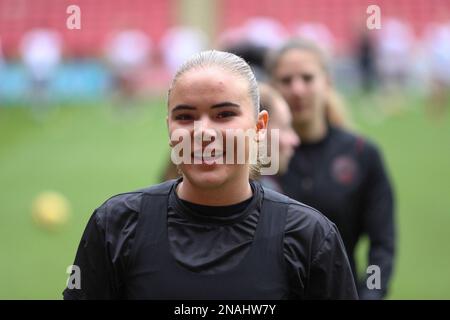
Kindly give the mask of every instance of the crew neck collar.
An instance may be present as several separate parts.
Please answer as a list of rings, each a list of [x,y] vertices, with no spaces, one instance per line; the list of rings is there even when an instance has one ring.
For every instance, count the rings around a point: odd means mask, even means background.
[[[170,200],[169,204],[180,214],[190,220],[210,224],[218,224],[222,225],[227,224],[232,224],[244,220],[253,210],[261,205],[261,188],[260,183],[254,180],[249,180],[252,191],[252,196],[249,198],[241,202],[227,206],[211,206],[193,203],[180,199],[176,192],[177,187],[183,178],[179,178],[172,189],[170,195]],[[204,211],[210,211],[214,213],[215,209],[218,214],[205,214]],[[245,202],[249,202],[241,209]],[[196,207],[201,210],[192,210]],[[229,214],[225,213],[232,212]]]

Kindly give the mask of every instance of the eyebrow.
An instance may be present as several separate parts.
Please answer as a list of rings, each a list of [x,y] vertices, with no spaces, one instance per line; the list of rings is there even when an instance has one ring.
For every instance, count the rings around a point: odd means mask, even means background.
[[[241,105],[231,102],[227,101],[212,105],[211,108],[212,109],[226,107],[232,107],[239,108],[240,106]],[[176,106],[172,109],[172,113],[173,112],[181,110],[196,110],[197,108],[193,106],[184,104],[181,104]]]
[[[241,105],[231,102],[227,101],[225,102],[219,103],[212,106],[211,105],[211,109],[225,107],[234,107],[239,108],[240,106]]]
[[[195,110],[197,109],[193,106],[182,104],[176,106],[172,109],[172,113],[173,112],[180,110]]]

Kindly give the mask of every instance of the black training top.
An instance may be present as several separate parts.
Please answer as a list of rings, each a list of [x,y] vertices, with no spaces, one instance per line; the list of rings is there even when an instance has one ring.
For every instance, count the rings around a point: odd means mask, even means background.
[[[304,143],[297,147],[293,157],[290,162],[288,171],[279,180],[285,194],[294,199],[316,208],[337,225],[347,250],[348,256],[355,273],[354,251],[358,240],[363,234],[367,234],[370,241],[369,265],[376,265],[380,267],[381,275],[381,289],[368,290],[366,282],[362,281],[359,287],[359,295],[361,299],[382,298],[386,293],[389,279],[392,271],[394,254],[394,247],[393,196],[389,180],[384,167],[381,156],[376,147],[365,139],[337,128],[330,127],[325,138],[318,142],[313,144]]]
[[[198,205],[179,199],[175,191],[180,178],[142,190],[112,197],[96,210],[89,221],[81,240],[74,263],[81,269],[81,289],[66,289],[63,294],[65,299],[232,299],[356,299],[357,295],[353,277],[343,244],[335,225],[316,210],[263,187],[256,181],[250,181],[253,193],[252,197],[238,204],[224,207]]]

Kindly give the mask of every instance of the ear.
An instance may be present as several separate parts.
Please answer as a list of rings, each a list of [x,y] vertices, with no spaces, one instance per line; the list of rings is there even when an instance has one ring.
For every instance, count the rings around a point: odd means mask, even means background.
[[[266,110],[262,110],[258,115],[256,126],[257,137],[258,141],[262,141],[266,136],[267,134],[267,130],[269,119],[269,115],[267,111]]]

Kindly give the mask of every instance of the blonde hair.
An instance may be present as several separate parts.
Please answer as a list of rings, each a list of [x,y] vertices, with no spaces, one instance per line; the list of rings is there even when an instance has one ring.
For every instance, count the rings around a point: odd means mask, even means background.
[[[311,41],[303,39],[292,39],[276,50],[269,53],[265,63],[266,69],[271,77],[274,78],[274,73],[282,56],[289,51],[294,50],[306,51],[315,55],[321,67],[328,76],[330,75],[329,56],[317,45]],[[349,129],[352,125],[349,114],[346,107],[342,96],[338,93],[334,87],[331,87],[325,102],[325,112],[327,120],[330,124],[337,127]]]

